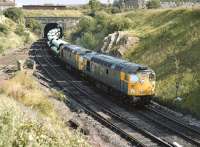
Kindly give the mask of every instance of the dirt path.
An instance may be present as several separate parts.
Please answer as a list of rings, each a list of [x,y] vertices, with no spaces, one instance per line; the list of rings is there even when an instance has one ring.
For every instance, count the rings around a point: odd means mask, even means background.
[[[5,53],[0,55],[0,85],[4,83],[5,81],[5,80],[9,79],[9,78],[12,74],[12,70],[15,70],[17,66],[17,60],[23,60],[27,58],[28,56],[28,49],[26,48],[22,48],[24,49],[14,49],[6,51]]]
[[[0,67],[12,65],[16,65],[17,60],[22,60],[27,58],[28,56],[28,49],[26,48],[22,48],[24,49],[16,49],[9,52],[5,53],[2,55],[0,55]]]

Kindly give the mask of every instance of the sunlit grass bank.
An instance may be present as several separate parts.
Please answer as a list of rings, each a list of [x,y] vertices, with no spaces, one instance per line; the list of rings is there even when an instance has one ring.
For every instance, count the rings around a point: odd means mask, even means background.
[[[86,142],[83,136],[78,132],[71,132],[61,120],[55,111],[52,103],[48,100],[49,93],[44,92],[40,87],[33,77],[29,75],[24,72],[18,72],[15,77],[6,82],[2,85],[0,85],[0,132],[0,146],[62,146],[60,147],[83,146],[81,147],[89,146]]]
[[[17,48],[22,47],[26,44],[29,44],[36,40],[37,40],[37,36],[32,33],[24,28],[23,27],[22,25],[17,24],[11,20],[5,17],[4,15],[0,14],[0,54],[6,50],[9,49],[13,49]]]
[[[77,10],[24,10],[23,9],[25,16],[31,17],[40,16],[47,16],[62,17],[79,17],[83,15],[83,14],[81,11]]]

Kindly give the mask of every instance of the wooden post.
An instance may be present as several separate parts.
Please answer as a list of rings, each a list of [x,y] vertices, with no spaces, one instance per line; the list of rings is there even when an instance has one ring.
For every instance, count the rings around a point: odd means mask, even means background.
[[[18,60],[17,63],[18,70],[23,71],[24,69],[24,65],[25,61],[23,60]]]

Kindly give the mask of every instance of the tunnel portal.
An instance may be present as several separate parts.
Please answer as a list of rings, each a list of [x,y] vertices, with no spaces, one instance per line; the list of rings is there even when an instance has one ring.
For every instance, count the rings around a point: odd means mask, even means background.
[[[61,26],[57,23],[50,23],[46,24],[46,26],[44,28],[44,38],[47,38],[47,35],[49,31],[55,28],[60,28],[60,34],[61,34],[59,38],[62,38],[63,36],[63,27]]]

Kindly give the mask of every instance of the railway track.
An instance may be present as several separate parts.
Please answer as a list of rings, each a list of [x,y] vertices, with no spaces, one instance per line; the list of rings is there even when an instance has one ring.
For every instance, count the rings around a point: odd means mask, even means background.
[[[102,108],[102,102],[100,106],[99,102],[94,102],[94,97],[96,97],[95,95],[91,96],[92,95],[82,88],[80,84],[83,81],[73,81],[70,78],[66,77],[64,73],[58,69],[61,66],[55,65],[55,62],[52,62],[50,57],[46,54],[44,50],[38,49],[39,50],[35,50],[35,59],[42,69],[43,69],[53,82],[69,96],[75,99],[82,107],[85,111],[87,113],[92,116],[103,124],[111,129],[136,146],[169,146],[171,147],[175,145],[173,145],[164,139],[162,139],[159,137],[144,129],[139,127],[132,121],[115,112],[110,109],[110,106],[105,105],[104,104]],[[100,112],[102,113],[97,113],[93,107],[97,108],[102,111]],[[87,102],[83,102],[82,100],[88,98]],[[40,44],[38,44],[37,48],[41,48]],[[120,129],[122,128],[127,128],[125,129]]]
[[[193,144],[197,146],[200,146],[200,132],[197,130],[191,127],[190,127],[186,124],[175,119],[164,113],[163,112],[156,109],[151,105],[147,107],[146,107],[148,111],[147,112],[142,114],[143,115],[152,121],[163,127],[164,127],[173,132],[177,134]],[[153,116],[154,116],[153,118],[159,118],[157,119],[152,119],[152,115]],[[151,117],[149,117],[150,115]]]

